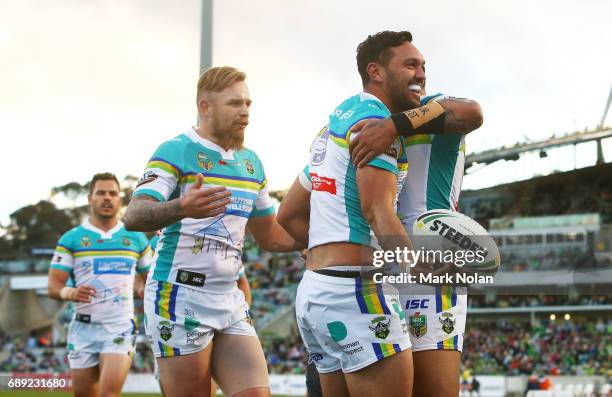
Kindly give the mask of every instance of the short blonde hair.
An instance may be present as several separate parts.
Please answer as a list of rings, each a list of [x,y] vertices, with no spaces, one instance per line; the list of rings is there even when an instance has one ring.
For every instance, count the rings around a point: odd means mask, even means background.
[[[233,67],[227,66],[223,66],[219,67],[214,67],[203,72],[199,78],[197,88],[197,101],[199,101],[204,93],[211,92],[219,92],[237,82],[245,81],[246,77],[245,73]]]

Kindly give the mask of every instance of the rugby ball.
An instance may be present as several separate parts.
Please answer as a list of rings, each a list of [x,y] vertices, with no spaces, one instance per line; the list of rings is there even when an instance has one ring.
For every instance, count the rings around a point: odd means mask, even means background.
[[[499,250],[494,240],[486,230],[474,220],[460,213],[449,210],[440,209],[427,211],[419,216],[413,224],[412,233],[413,250],[423,250],[428,255],[424,256],[430,260],[433,256],[437,262],[441,258],[444,263],[453,262],[457,268],[461,268],[469,273],[477,273],[481,275],[492,275],[496,273],[500,265],[501,260]]]

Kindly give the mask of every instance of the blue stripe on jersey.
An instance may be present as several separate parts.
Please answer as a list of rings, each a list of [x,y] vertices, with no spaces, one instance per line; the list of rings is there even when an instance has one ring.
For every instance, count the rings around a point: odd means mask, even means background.
[[[391,314],[391,312],[386,302],[383,291],[382,290],[382,284],[378,283],[376,285],[377,294],[384,314]]]
[[[170,296],[169,305],[169,310],[170,320],[174,322],[175,321],[176,321],[175,309],[176,305],[176,298],[179,287],[177,284],[173,284]]]
[[[177,165],[167,160],[167,158],[155,157],[154,157],[150,159],[149,162],[154,161],[161,161],[161,162],[169,164],[175,168],[176,168],[179,173],[179,177],[180,176],[184,175],[184,171]]]
[[[444,348],[444,343],[442,340],[441,342],[437,342],[437,348],[443,350]]]
[[[363,297],[362,290],[362,281],[360,277],[356,277],[358,278],[355,278],[355,293],[356,299],[361,311],[361,313],[369,313],[367,306]]]
[[[381,349],[380,344],[374,343],[372,343],[372,346],[378,360],[382,360],[385,358],[383,354]]]
[[[396,353],[400,353],[401,352],[401,348],[400,348],[399,344],[393,344],[393,347]]]
[[[454,288],[452,288],[451,299],[451,307],[455,307],[457,304],[457,296],[456,289]]]
[[[208,177],[214,177],[219,178],[236,180],[249,182],[258,183],[262,183],[264,179],[258,179],[247,177],[236,176],[227,174],[218,174],[206,172],[204,176],[205,178]],[[197,173],[191,173],[189,174],[197,175]]]
[[[156,315],[159,315],[159,308],[160,294],[163,287],[163,282],[159,281],[158,280],[158,284],[156,292],[156,297],[154,302],[155,312]]]
[[[436,313],[438,313],[442,312],[442,294],[441,287],[437,287],[435,288],[436,306]]]

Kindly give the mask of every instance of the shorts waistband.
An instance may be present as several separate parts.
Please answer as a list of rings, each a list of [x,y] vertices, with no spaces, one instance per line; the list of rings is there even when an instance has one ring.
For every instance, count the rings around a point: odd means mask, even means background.
[[[372,277],[364,277],[364,274],[358,271],[343,271],[325,268],[314,271],[310,270],[306,270],[303,277],[319,282],[331,285],[348,286],[354,287],[356,282],[360,280],[363,282],[373,282]],[[378,270],[379,271],[372,271],[372,275],[382,271]]]

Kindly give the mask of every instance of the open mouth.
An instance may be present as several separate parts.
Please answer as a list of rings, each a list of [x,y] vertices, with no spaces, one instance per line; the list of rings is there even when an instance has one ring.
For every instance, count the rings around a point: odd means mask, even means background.
[[[112,210],[113,208],[114,207],[110,204],[102,204],[102,206],[100,206],[104,209],[108,209]]]

